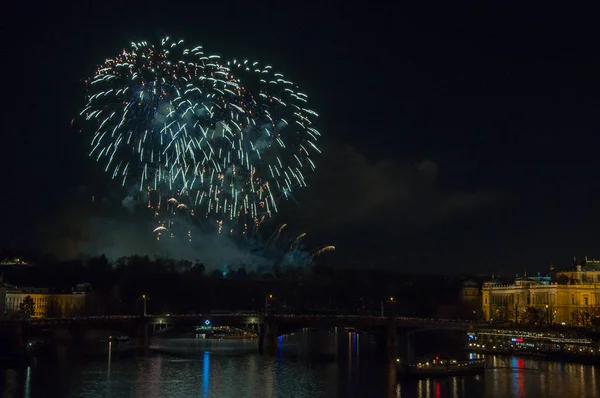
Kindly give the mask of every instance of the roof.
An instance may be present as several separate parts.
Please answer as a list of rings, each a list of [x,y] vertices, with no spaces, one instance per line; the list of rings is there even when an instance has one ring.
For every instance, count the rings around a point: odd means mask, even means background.
[[[493,285],[501,285],[502,283],[501,281],[495,278],[493,278],[485,283],[488,283],[486,284]]]
[[[584,271],[600,271],[600,260],[596,260],[592,259],[590,260],[586,260],[586,262],[584,266],[583,267]]]

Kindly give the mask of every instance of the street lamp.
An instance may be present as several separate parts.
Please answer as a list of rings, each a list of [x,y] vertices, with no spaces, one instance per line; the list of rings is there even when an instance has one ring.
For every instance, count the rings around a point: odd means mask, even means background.
[[[549,321],[549,306],[547,303],[545,307],[546,309],[546,322],[547,324],[551,323]]]
[[[143,316],[146,317],[147,315],[147,301],[148,299],[146,295],[144,293],[141,297],[141,298],[143,301]]]
[[[268,315],[269,313],[269,301],[274,299],[272,294],[270,294],[266,297],[265,298],[265,315]]]
[[[384,308],[385,301],[382,299],[380,303],[380,312],[381,318],[383,318],[385,317],[385,313]],[[392,296],[390,296],[388,301],[393,304],[394,302],[394,297]]]

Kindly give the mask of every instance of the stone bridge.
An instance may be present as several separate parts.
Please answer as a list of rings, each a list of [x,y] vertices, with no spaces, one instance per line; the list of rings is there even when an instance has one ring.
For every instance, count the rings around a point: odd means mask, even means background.
[[[354,315],[265,315],[257,313],[225,313],[193,314],[174,314],[141,316],[127,315],[33,319],[22,321],[0,321],[0,330],[15,330],[21,341],[25,341],[42,333],[57,330],[67,330],[71,336],[81,336],[86,330],[97,329],[109,330],[137,337],[138,345],[142,347],[148,347],[150,336],[174,325],[187,325],[191,327],[201,325],[226,326],[254,332],[258,335],[259,349],[277,346],[277,337],[307,328],[324,329],[338,327],[351,328],[357,331],[372,334],[391,351],[400,346],[409,358],[411,336],[421,331],[434,330],[450,330],[475,331],[492,327],[489,323],[452,320],[429,319],[405,317],[385,317]]]

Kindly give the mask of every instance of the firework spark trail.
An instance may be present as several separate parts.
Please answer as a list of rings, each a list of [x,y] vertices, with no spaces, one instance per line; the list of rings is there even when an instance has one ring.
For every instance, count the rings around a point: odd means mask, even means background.
[[[287,224],[283,223],[285,224],[281,224],[271,235],[267,241],[265,245],[265,248],[268,249],[271,243],[278,240],[283,230],[286,228]]]
[[[335,246],[329,245],[327,245],[313,251],[310,256],[310,260],[312,263],[313,258],[322,254],[326,252],[333,251],[335,250]]]
[[[290,242],[289,249],[291,250],[293,249],[295,245],[299,243],[301,239],[303,239],[306,235],[306,233],[302,232],[292,239],[291,244]]]
[[[160,190],[191,198],[183,205],[196,207],[197,213],[215,218],[221,229],[222,220],[251,219],[256,228],[267,217],[278,211],[277,200],[306,185],[305,174],[315,169],[314,156],[321,151],[316,145],[321,133],[313,126],[318,114],[308,107],[308,97],[294,84],[270,66],[244,60],[222,61],[219,56],[205,54],[202,47],[186,48],[182,42],[165,38],[156,46],[146,42],[133,43],[119,55],[104,62],[87,82],[89,90],[86,105],[80,115],[93,126],[90,155],[103,165],[105,171],[124,185],[138,187],[139,191]]]

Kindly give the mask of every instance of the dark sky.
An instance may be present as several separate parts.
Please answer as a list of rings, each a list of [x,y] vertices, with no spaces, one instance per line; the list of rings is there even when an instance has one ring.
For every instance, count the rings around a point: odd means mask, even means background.
[[[329,259],[336,264],[395,268],[409,272],[513,272],[567,265],[574,254],[600,255],[600,137],[600,57],[598,53],[599,29],[591,10],[535,8],[500,9],[498,4],[466,8],[430,5],[419,9],[373,1],[305,2],[210,2],[146,1],[60,2],[12,2],[8,9],[3,55],[3,124],[0,141],[0,160],[6,173],[2,183],[0,247],[48,248],[48,242],[63,238],[77,241],[78,229],[91,214],[80,191],[109,197],[110,185],[86,155],[88,137],[69,126],[83,103],[82,79],[92,73],[96,65],[134,40],[155,40],[165,35],[185,38],[188,44],[201,44],[210,52],[261,59],[278,67],[310,94],[312,106],[320,113],[320,129],[326,137],[317,172],[309,178],[310,188],[297,193],[298,204],[281,219],[307,231],[316,243],[334,243],[339,250]]]

